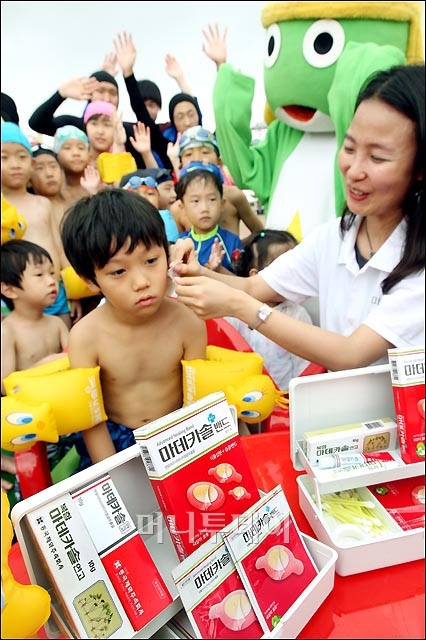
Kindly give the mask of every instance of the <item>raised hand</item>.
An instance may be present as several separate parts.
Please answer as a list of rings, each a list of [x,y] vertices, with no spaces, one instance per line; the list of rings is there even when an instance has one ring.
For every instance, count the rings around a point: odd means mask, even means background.
[[[107,72],[111,75],[114,76],[118,73],[117,58],[115,53],[110,53],[106,54],[102,65],[102,69]]]
[[[181,77],[182,79],[183,73],[182,69],[180,64],[175,57],[168,53],[167,53],[165,57],[165,61],[166,65],[165,69],[167,74],[178,82]]]
[[[222,242],[217,238],[215,238],[211,250],[210,254],[209,259],[205,266],[214,271],[215,271],[221,266],[223,258],[225,253]]]
[[[96,78],[81,77],[69,80],[60,86],[58,90],[60,94],[63,98],[69,98],[79,100],[90,100],[93,92],[95,90],[99,83]]]
[[[118,112],[114,110],[111,115],[111,119],[113,124],[114,130],[114,139],[113,144],[114,148],[114,152],[123,151],[122,147],[124,146],[127,139],[127,135],[122,121],[122,112]]]
[[[122,34],[118,34],[113,42],[117,61],[122,71],[124,77],[128,77],[133,73],[133,69],[136,59],[137,51],[132,39],[132,34],[125,32],[120,33]]]
[[[132,145],[135,149],[137,151],[142,155],[151,151],[151,142],[150,129],[141,122],[138,121],[137,124],[133,125],[134,136],[129,138]]]
[[[219,27],[217,24],[213,25],[209,24],[206,30],[202,30],[202,32],[206,41],[202,46],[203,51],[212,61],[216,63],[217,68],[227,61],[227,46],[226,42],[227,34],[227,28],[224,28],[222,35],[221,35]]]
[[[179,150],[179,142],[182,134],[178,133],[175,143],[169,142],[167,148],[167,155],[170,160],[174,170],[176,173],[176,177],[178,177],[179,167],[180,167]]]
[[[92,195],[96,194],[101,183],[100,173],[95,166],[89,165],[85,167],[83,176],[81,177],[80,182],[81,186]]]

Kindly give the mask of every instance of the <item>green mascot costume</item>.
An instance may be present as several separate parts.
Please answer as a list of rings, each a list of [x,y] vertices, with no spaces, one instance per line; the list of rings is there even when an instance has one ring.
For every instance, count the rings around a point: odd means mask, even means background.
[[[223,159],[239,188],[253,189],[265,208],[267,228],[289,229],[300,240],[317,225],[342,214],[344,202],[343,182],[336,164],[337,151],[352,118],[357,94],[372,73],[399,64],[423,61],[421,22],[421,2],[298,2],[267,2],[262,13],[262,23],[266,30],[264,61],[264,86],[267,104],[264,115],[268,125],[265,139],[256,145],[251,145],[251,108],[254,92],[254,80],[236,71],[227,63],[219,67],[213,95],[217,137]]]

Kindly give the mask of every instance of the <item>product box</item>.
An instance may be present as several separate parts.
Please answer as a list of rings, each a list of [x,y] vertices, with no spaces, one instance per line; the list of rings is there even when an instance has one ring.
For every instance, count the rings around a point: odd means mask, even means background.
[[[133,633],[133,628],[116,594],[113,586],[99,558],[91,538],[87,534],[83,519],[68,493],[29,513],[27,517],[30,530],[44,567],[59,601],[63,604],[67,622],[75,635],[81,638],[123,638]]]
[[[336,551],[317,540],[301,533],[302,538],[318,569],[318,574],[302,594],[282,617],[273,630],[262,634],[259,638],[272,640],[278,638],[292,639],[297,637],[333,589],[337,556]],[[152,637],[161,640],[168,638],[182,638],[189,640],[196,638],[196,633],[185,611],[183,610],[177,614],[161,629]]]
[[[397,426],[394,420],[387,418],[370,417],[368,421],[328,428],[308,431],[303,434],[303,445],[305,454],[312,465],[316,465],[326,456],[334,454],[359,452],[365,454],[396,448],[397,440]]]
[[[402,459],[407,463],[415,463],[425,459],[425,351],[424,346],[414,349],[389,349],[388,352],[394,401],[401,454]]]
[[[301,536],[281,487],[279,484],[275,489],[261,497],[257,503],[246,511],[241,517],[232,522],[221,532],[226,546],[229,550],[253,608],[259,620],[264,632],[268,632],[277,626],[283,616],[303,593],[318,574],[318,570]]]
[[[85,525],[111,581],[135,631],[141,629],[173,600],[132,519],[110,475],[106,473],[101,476],[71,492],[71,496],[80,513]]]
[[[182,604],[172,577],[171,572],[179,561],[150,482],[136,444],[16,504],[11,511],[11,519],[30,580],[32,584],[37,584],[48,590],[52,599],[51,610],[52,614],[44,628],[48,638],[55,640],[62,633],[67,637],[89,638],[87,634],[72,632],[68,620],[68,611],[72,606],[72,599],[68,591],[64,600],[60,601],[52,586],[31,532],[32,528],[27,516],[37,512],[42,508],[46,510],[53,501],[62,500],[63,496],[79,489],[107,473],[109,474],[133,521],[173,600],[137,633],[129,623],[127,633],[122,626],[116,633],[116,638],[149,638],[165,625],[168,620],[182,609]],[[84,525],[80,529],[85,541],[90,539]],[[113,601],[118,609],[122,605],[116,593]],[[144,566],[138,564],[135,568],[144,576]],[[99,564],[106,579],[110,581],[98,557]],[[70,505],[77,509],[74,500]],[[98,554],[93,555],[95,562]]]
[[[215,392],[133,431],[140,453],[167,524],[179,558],[181,561],[215,533],[257,501],[259,494],[238,433],[238,426],[223,392]]]
[[[371,464],[322,469],[311,464],[303,451],[303,433],[310,431],[370,420],[372,416],[388,416],[395,419],[392,385],[389,365],[375,365],[368,367],[296,378],[289,382],[290,414],[291,456],[295,469],[308,472],[298,476],[299,502],[301,507],[318,539],[337,551],[336,573],[344,576],[424,558],[424,529],[402,530],[383,508],[382,515],[390,529],[388,537],[383,538],[356,540],[350,535],[342,535],[342,529],[336,538],[322,505],[322,496],[355,488],[366,491],[365,500],[371,499],[371,495],[365,487],[376,484],[424,475],[424,464],[420,462],[407,464],[402,459],[398,444],[396,449],[383,452],[392,457],[391,461],[381,460]]]
[[[233,638],[248,639],[259,639],[262,634],[262,629],[231,555],[219,533],[201,545],[172,571],[173,577],[189,619],[197,637],[203,639],[229,639]]]
[[[425,526],[425,482],[424,478],[415,477],[413,478],[407,478],[390,482],[381,483],[367,487],[374,497],[387,511],[402,529],[406,530],[415,529]]]

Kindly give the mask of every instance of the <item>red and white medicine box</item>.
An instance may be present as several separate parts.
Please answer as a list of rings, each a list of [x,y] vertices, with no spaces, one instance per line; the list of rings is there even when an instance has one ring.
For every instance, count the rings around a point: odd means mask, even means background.
[[[171,572],[179,561],[139,452],[137,444],[108,458],[16,504],[11,512],[11,519],[27,570],[32,584],[37,584],[49,591],[52,599],[52,614],[45,626],[47,638],[57,638],[60,633],[71,638],[75,637],[70,626],[68,609],[72,608],[72,598],[59,599],[51,585],[48,574],[37,550],[32,529],[33,515],[43,510],[48,512],[49,504],[55,504],[66,496],[73,502],[69,495],[71,493],[78,496],[79,491],[90,486],[101,477],[110,477],[125,508],[143,541],[147,551],[152,559],[162,581],[171,597],[164,597],[165,608],[158,607],[159,591],[157,587],[151,586],[151,595],[155,597],[157,614],[138,631],[131,633],[117,631],[117,638],[148,638],[165,625],[168,620],[183,607],[172,577]],[[143,561],[135,563],[135,570],[147,579],[152,573]],[[92,637],[81,630],[77,637],[82,638]],[[114,600],[117,606],[121,606],[120,599],[117,593]],[[81,529],[81,535],[89,537],[84,525]],[[107,537],[111,539],[111,532]]]
[[[368,367],[296,378],[291,380],[289,386],[291,447],[290,451],[294,469],[307,471],[296,478],[299,488],[299,503],[318,539],[338,552],[335,573],[344,576],[424,558],[424,525],[410,530],[403,529],[366,487],[371,485],[424,475],[424,462],[406,464],[402,459],[398,442],[395,449],[387,449],[380,460],[380,452],[375,452],[376,459],[368,463],[340,466],[340,462],[325,469],[311,463],[304,453],[303,438],[304,433],[344,425],[388,417],[395,421],[395,411],[389,365],[376,365]],[[341,519],[341,506],[349,499],[357,501],[371,516],[371,527],[358,527],[349,517],[347,523]],[[330,501],[337,498],[337,503]]]
[[[133,627],[134,631],[138,631],[165,608],[173,600],[132,519],[121,496],[109,474],[105,473],[82,487],[71,492],[72,499],[83,520],[101,561],[126,612]]]

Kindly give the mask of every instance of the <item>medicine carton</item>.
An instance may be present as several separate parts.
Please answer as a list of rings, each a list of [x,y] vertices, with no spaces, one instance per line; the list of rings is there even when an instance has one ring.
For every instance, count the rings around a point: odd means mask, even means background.
[[[183,560],[204,542],[252,505],[258,500],[259,494],[253,475],[240,440],[237,423],[223,392],[215,392],[139,428],[134,431],[135,439],[140,448],[140,453],[167,524],[179,558]]]
[[[402,459],[408,464],[425,460],[425,351],[424,346],[413,349],[389,349],[388,351],[397,424]]]
[[[395,448],[386,450],[392,457],[392,461],[348,467],[321,470],[309,460],[304,451],[303,436],[307,432],[369,421],[372,416],[386,416],[395,421],[395,412],[390,371],[389,365],[374,365],[368,367],[296,378],[289,383],[291,452],[294,469],[307,471],[296,478],[299,488],[299,503],[318,539],[337,552],[336,573],[342,576],[354,574],[424,558],[425,553],[424,527],[405,531],[372,495],[367,486],[413,477],[424,477],[424,462],[406,464],[402,459],[398,441]],[[356,535],[356,530],[334,527],[323,507],[322,501],[323,495],[356,489],[361,499],[367,501],[374,500],[379,518],[388,529],[387,536],[374,538],[368,535]]]
[[[381,418],[371,417],[368,421],[360,422],[305,432],[303,436],[303,445],[306,456],[312,465],[317,465],[322,457],[338,453],[351,453],[356,452],[369,453],[396,448],[397,442],[397,426],[395,421],[388,417]]]
[[[82,638],[123,638],[133,633],[133,628],[116,594],[113,586],[99,558],[93,542],[88,534],[81,515],[68,492],[33,511],[27,516],[30,530],[43,565],[58,599],[64,607],[66,621],[76,636]]]
[[[153,618],[172,602],[172,598],[131,517],[122,498],[109,474],[106,473],[72,492],[72,498],[83,519],[89,534],[93,541],[100,558],[135,631],[139,631]]]

